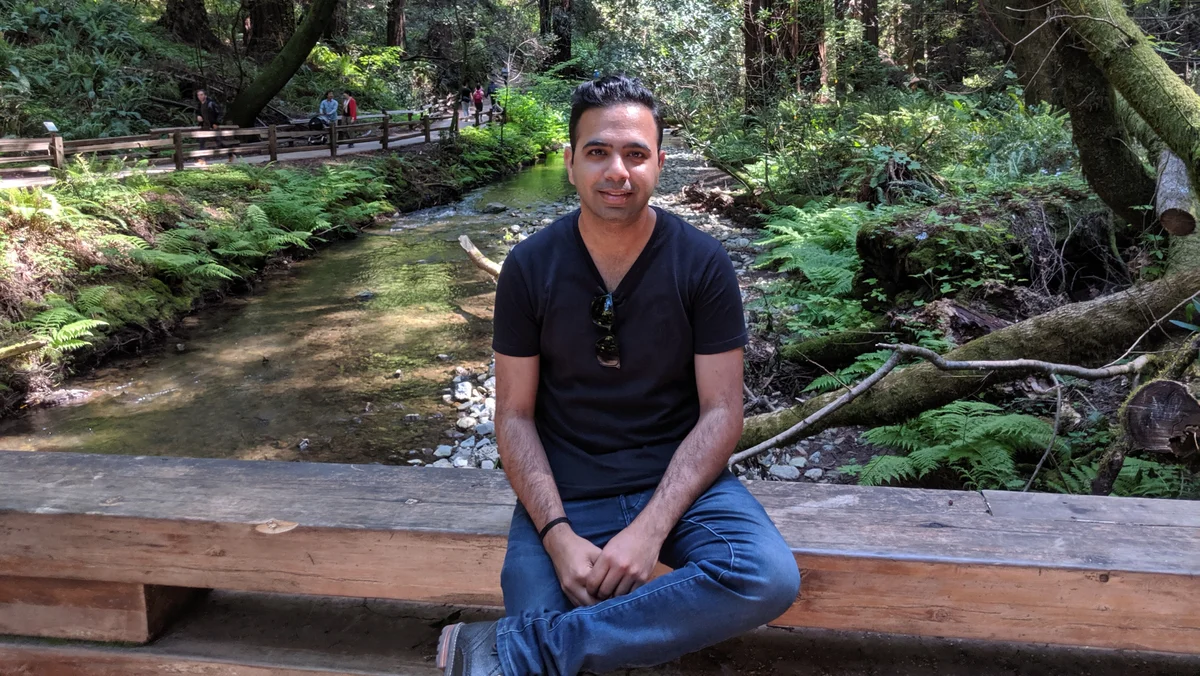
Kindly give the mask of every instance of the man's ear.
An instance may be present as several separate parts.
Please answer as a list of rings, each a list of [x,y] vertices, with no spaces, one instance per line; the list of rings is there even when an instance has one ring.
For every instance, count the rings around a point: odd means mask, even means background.
[[[569,181],[572,185],[575,185],[573,173],[573,150],[570,145],[566,145],[563,150],[564,158],[564,163],[566,167]]]
[[[666,157],[665,151],[659,150],[658,157],[658,167],[661,171],[664,165]]]

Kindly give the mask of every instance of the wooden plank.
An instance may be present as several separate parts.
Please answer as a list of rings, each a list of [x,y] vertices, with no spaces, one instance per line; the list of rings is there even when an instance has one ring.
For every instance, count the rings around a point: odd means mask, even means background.
[[[64,142],[64,148],[68,150],[77,150],[80,148],[94,145],[101,146],[121,146],[130,145],[138,142],[147,141],[160,140],[161,136],[157,134],[144,134],[142,135],[136,135],[115,137],[97,138],[77,139]]]
[[[336,157],[337,153],[337,147],[338,125],[337,121],[333,120],[330,124],[328,138],[328,145],[331,157]]]
[[[43,152],[48,152],[50,142],[50,138],[40,138],[36,139],[0,139],[0,152],[40,151]]]
[[[27,156],[0,157],[0,165],[31,163],[45,163],[49,160],[49,155],[30,155]]]
[[[324,135],[328,130],[294,130],[292,131],[277,131],[277,138],[300,138],[312,136]]]
[[[175,131],[172,136],[174,148],[173,158],[174,160],[175,169],[179,171],[184,169],[183,131]]]
[[[1043,519],[1061,521],[1186,527],[1200,528],[1200,512],[1192,501],[1100,496],[1071,496],[1042,493],[1024,493],[988,490],[983,493],[993,515],[1004,518],[1023,519]]]
[[[57,135],[52,138],[49,151],[51,158],[51,162],[53,167],[62,169],[65,165],[65,155],[62,137]]]
[[[173,146],[173,139],[148,139],[144,140],[126,141],[121,143],[111,142],[80,144],[75,141],[75,145],[65,145],[64,150],[69,154],[83,154],[97,152],[111,152],[128,151],[141,149],[164,148]]]
[[[278,133],[276,125],[270,125],[268,142],[269,148],[269,157],[271,162],[276,162],[278,159]]]
[[[871,560],[840,557],[798,556],[803,578],[800,599],[773,625],[993,640],[1015,641],[1200,654],[1200,578],[1194,577],[1042,569],[1034,571],[1001,566],[934,564]]]
[[[265,128],[230,128],[232,129],[206,130],[193,129],[181,132],[185,138],[195,139],[236,138],[250,136],[266,136],[269,131]]]
[[[73,639],[143,643],[157,634],[194,595],[195,590],[172,588],[149,587],[139,584],[24,577],[0,576],[0,634]]]

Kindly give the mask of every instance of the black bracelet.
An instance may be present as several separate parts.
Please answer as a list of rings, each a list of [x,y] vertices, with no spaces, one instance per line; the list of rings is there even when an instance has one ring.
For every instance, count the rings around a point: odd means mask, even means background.
[[[541,530],[539,534],[539,540],[544,542],[544,539],[550,530],[555,526],[561,523],[571,524],[570,520],[564,516],[552,520],[545,525]]]

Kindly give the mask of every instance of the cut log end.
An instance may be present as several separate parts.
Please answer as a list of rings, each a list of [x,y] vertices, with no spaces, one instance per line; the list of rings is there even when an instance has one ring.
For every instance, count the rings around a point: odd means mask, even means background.
[[[1164,230],[1174,236],[1184,236],[1192,234],[1195,230],[1196,226],[1196,220],[1194,216],[1186,210],[1173,208],[1165,211],[1160,215],[1160,222]]]
[[[1197,450],[1197,433],[1200,429],[1200,405],[1183,384],[1175,381],[1159,380],[1148,384],[1133,395],[1126,407],[1125,426],[1135,447],[1148,451],[1167,452],[1182,456],[1193,455]]]

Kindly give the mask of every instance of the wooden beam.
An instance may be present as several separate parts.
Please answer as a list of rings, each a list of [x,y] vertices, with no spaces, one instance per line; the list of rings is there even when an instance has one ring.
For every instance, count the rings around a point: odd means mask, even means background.
[[[275,163],[278,159],[278,144],[277,129],[276,125],[270,125],[268,135],[269,153],[270,161]]]
[[[199,591],[191,589],[147,586],[139,584],[6,576],[0,576],[0,634],[87,640],[144,643],[156,636]]]
[[[448,469],[68,454],[0,452],[0,476],[6,477],[0,497],[0,574],[256,591],[387,598],[460,605],[497,605],[500,601],[499,575],[514,498],[502,473]],[[981,493],[765,482],[748,484],[791,545],[806,581],[797,605],[776,622],[780,625],[873,630],[921,635],[1041,642],[1200,654],[1200,504],[1182,500],[1152,514],[1129,512],[1124,498],[1054,496],[1090,520],[1031,518]],[[1014,503],[1030,496],[1004,493]]]

